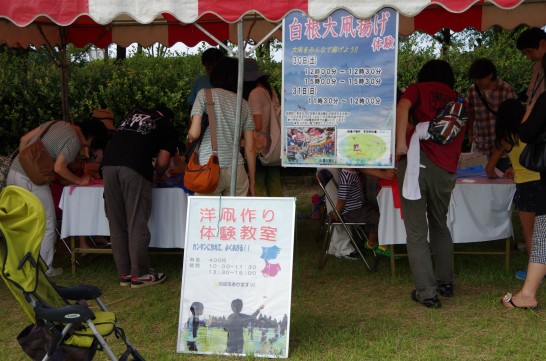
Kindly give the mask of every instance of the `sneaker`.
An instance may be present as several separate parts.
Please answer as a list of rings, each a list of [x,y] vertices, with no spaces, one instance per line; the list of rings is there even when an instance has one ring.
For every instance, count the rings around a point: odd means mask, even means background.
[[[416,294],[416,290],[412,290],[411,296],[412,300],[423,305],[424,306],[428,308],[436,309],[441,308],[441,303],[437,297],[437,296],[430,298],[422,300],[422,301],[417,298]]]
[[[121,275],[119,278],[119,282],[120,286],[125,287],[129,286],[131,285],[131,281],[132,277],[131,275]]]
[[[361,257],[360,256],[356,251],[354,251],[349,254],[343,255],[340,257],[350,260],[357,260]]]
[[[57,268],[51,267],[45,272],[46,277],[52,278],[60,275],[63,273],[63,269],[60,267]]]
[[[149,286],[161,283],[165,281],[166,277],[167,276],[163,273],[155,273],[153,272],[146,275],[140,277],[132,276],[131,279],[131,288],[135,289],[136,288],[140,288]]]
[[[439,284],[437,288],[437,291],[441,296],[446,297],[453,297],[454,292],[453,291],[453,284],[451,283],[446,283],[444,284]]]

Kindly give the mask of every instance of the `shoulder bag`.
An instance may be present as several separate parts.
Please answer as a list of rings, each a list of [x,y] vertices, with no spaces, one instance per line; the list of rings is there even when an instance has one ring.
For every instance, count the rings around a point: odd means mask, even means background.
[[[492,109],[486,99],[482,93],[480,89],[477,85],[475,85],[475,89],[477,93],[477,94],[485,107],[494,115],[497,116],[497,112]]]
[[[281,106],[276,94],[274,91],[271,97],[270,120],[270,126],[268,143],[269,147],[258,153],[258,158],[264,166],[281,166]]]
[[[530,143],[526,144],[520,156],[519,161],[522,166],[530,170],[538,172],[546,172],[546,131],[538,136],[536,140]]]
[[[49,129],[57,121],[51,121],[46,127],[39,136],[38,139],[20,151],[19,156],[19,160],[26,175],[35,185],[43,185],[52,181],[55,175],[54,170],[54,162],[41,140]]]
[[[212,93],[210,89],[205,89],[205,93],[207,98],[207,107],[212,147],[212,153],[208,161],[205,165],[199,165],[198,145],[192,154],[189,161],[184,174],[184,186],[195,193],[210,194],[217,188],[220,174],[220,169],[218,155],[217,137],[214,110],[214,105],[212,97]]]

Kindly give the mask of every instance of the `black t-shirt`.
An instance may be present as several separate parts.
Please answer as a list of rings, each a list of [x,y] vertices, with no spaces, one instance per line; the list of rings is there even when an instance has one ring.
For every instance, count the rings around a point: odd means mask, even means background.
[[[154,169],[152,163],[152,159],[157,156],[160,150],[167,150],[171,155],[175,155],[176,149],[177,136],[173,124],[156,112],[136,108],[129,113],[114,134],[105,151],[102,166],[124,166],[132,168],[145,178],[151,181],[153,180]]]
[[[546,131],[546,92],[543,92],[534,103],[533,108],[526,122],[521,124],[518,129],[518,134],[521,140],[527,144],[536,140],[542,133]],[[546,187],[546,172],[541,172],[541,183],[543,188],[539,195],[538,199],[536,201],[539,207],[536,211],[537,216],[546,214],[546,192],[544,187]]]

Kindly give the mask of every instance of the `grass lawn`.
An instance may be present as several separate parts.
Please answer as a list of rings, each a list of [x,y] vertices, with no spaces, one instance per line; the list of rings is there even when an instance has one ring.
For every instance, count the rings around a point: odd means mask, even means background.
[[[331,258],[321,272],[317,268],[319,248],[314,240],[319,222],[309,219],[311,194],[320,193],[309,175],[287,177],[285,183],[285,195],[298,197],[297,237],[295,251],[289,349],[289,359],[297,360],[544,360],[546,356],[546,287],[540,287],[538,297],[544,308],[534,311],[504,309],[498,299],[507,291],[517,291],[523,283],[514,279],[515,271],[525,268],[526,254],[513,250],[508,274],[503,269],[503,256],[457,255],[455,259],[455,298],[442,299],[443,307],[437,310],[430,310],[412,301],[410,295],[413,288],[407,258],[397,260],[396,278],[392,279],[387,258],[380,261],[376,274],[367,273],[362,262]],[[213,356],[176,354],[176,346],[182,263],[181,255],[151,255],[153,267],[169,274],[165,284],[137,290],[118,287],[114,263],[111,255],[87,256],[81,260],[82,265],[75,275],[70,274],[69,259],[60,248],[55,260],[66,271],[54,281],[63,285],[86,283],[97,285],[105,292],[103,298],[109,308],[117,314],[120,325],[125,329],[130,340],[148,360],[224,360],[225,356]],[[0,317],[5,324],[0,329],[0,360],[27,360],[17,343],[16,336],[30,322],[2,282],[0,288]],[[456,249],[503,249],[504,243],[500,241],[477,244],[458,245]],[[118,351],[120,343],[111,336],[109,342]],[[102,352],[97,354],[95,360],[108,360]],[[515,223],[516,239],[520,239],[520,231]]]

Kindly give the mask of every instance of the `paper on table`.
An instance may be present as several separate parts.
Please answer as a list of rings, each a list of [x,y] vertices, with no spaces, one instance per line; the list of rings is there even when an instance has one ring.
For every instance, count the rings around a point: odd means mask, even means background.
[[[461,179],[461,182],[466,183],[474,183],[477,181],[473,179]]]

